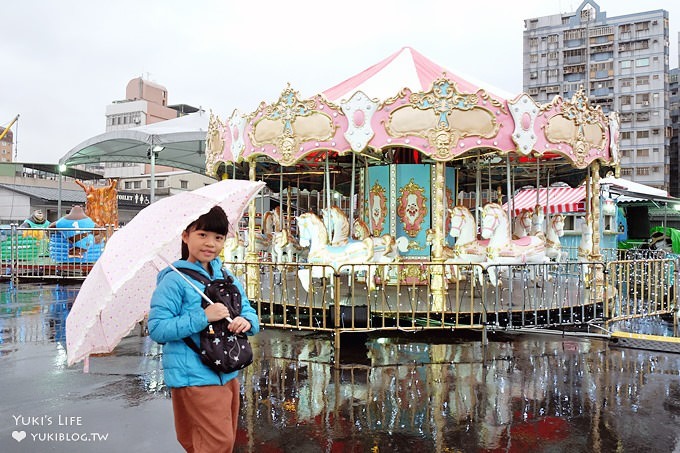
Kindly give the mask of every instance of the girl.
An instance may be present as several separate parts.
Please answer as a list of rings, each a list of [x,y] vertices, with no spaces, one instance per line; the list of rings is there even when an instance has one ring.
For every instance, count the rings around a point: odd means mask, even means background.
[[[239,281],[233,279],[242,297],[242,310],[240,316],[231,316],[225,305],[216,303],[203,309],[201,305],[201,295],[184,280],[183,276],[168,267],[158,274],[157,285],[152,297],[148,323],[150,336],[155,341],[163,344],[163,363],[165,383],[170,388],[177,439],[187,452],[232,452],[235,440],[239,410],[239,384],[236,373],[216,373],[202,363],[199,356],[184,343],[183,338],[190,336],[199,345],[199,332],[207,327],[208,323],[230,316],[234,319],[229,325],[230,332],[254,335],[259,331],[259,322],[255,311],[251,306]],[[222,208],[216,206],[186,227],[182,234],[182,259],[172,264],[176,267],[194,269],[211,279],[222,278],[222,263],[218,256],[223,247],[228,229],[228,219]],[[201,283],[194,281],[197,286],[202,289]]]

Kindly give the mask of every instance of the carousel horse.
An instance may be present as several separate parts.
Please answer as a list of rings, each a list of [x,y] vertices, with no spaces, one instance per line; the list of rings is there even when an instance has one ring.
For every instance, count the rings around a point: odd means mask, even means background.
[[[239,235],[238,237],[227,237],[225,240],[224,251],[224,255],[225,261],[230,262],[238,262],[236,263],[244,262],[247,248],[244,242]]]
[[[309,247],[307,263],[326,266],[313,266],[311,274],[312,278],[330,278],[337,272],[348,273],[352,269],[344,264],[363,263],[369,263],[373,257],[373,241],[369,238],[359,241],[349,241],[346,245],[339,247],[333,247],[329,243],[327,230],[322,220],[316,215],[312,213],[304,213],[297,218],[300,246]],[[370,266],[354,266],[354,271],[367,271],[367,282],[370,289],[374,289],[374,282],[373,275],[375,270]],[[300,280],[305,291],[309,291],[309,270],[301,269],[298,273]]]
[[[564,215],[560,214],[556,214],[551,217],[548,223],[548,226],[545,237],[546,251],[546,256],[557,263],[566,261],[567,253],[562,251],[561,243],[559,238],[563,236],[565,219]]]
[[[388,263],[398,260],[400,253],[405,253],[408,249],[408,241],[405,237],[395,238],[389,234],[385,234],[379,237],[375,237],[371,236],[370,230],[367,224],[362,219],[356,219],[354,223],[353,233],[352,237],[356,240],[363,240],[367,238],[371,238],[374,245],[374,256],[373,261],[380,263]]]
[[[536,205],[531,217],[531,226],[530,235],[537,236],[544,236],[545,234],[544,230],[545,218],[545,214],[542,207],[540,205]]]
[[[460,269],[458,265],[468,264],[482,263],[486,261],[486,248],[489,240],[478,240],[476,233],[476,220],[467,207],[459,205],[449,210],[451,221],[451,225],[449,235],[457,239],[453,248],[454,257],[446,260],[446,264],[454,264],[453,270],[456,281],[461,279]],[[483,282],[483,276],[481,270],[478,266],[473,266],[481,285]]]
[[[532,223],[532,211],[526,210],[515,216],[513,223],[513,239],[519,239],[525,237],[531,233]]]
[[[511,265],[539,263],[544,263],[548,261],[545,251],[545,242],[537,236],[529,236],[516,240],[512,240],[509,232],[507,214],[498,203],[489,203],[483,208],[481,233],[482,237],[489,240],[486,250],[486,264],[490,281],[493,286],[497,286],[498,282],[496,271],[493,265]],[[530,278],[534,279],[533,272]]]
[[[275,225],[277,221],[275,213],[275,210],[265,212],[262,218],[262,225],[261,232],[255,232],[254,240],[256,253],[262,253],[263,258],[267,255],[271,256],[272,250],[271,251],[273,233],[275,229]],[[250,245],[247,239],[245,243],[246,248]]]
[[[341,209],[336,206],[332,206],[329,208],[325,208],[321,210],[324,223],[326,225],[329,236],[329,242],[331,246],[339,246],[346,245],[349,239],[350,231],[350,223],[348,217]]]
[[[284,218],[282,222],[279,205],[266,214],[266,221],[267,231],[269,231],[270,245],[268,250],[271,256],[272,262],[279,263],[299,261],[299,257],[304,254],[305,249],[301,247],[297,240],[290,231]]]
[[[593,231],[590,214],[586,214],[585,219],[581,227],[581,239],[578,250],[577,262],[585,264],[581,264],[581,275],[584,283],[589,274],[587,262],[588,264],[591,260],[590,255],[592,254],[593,246],[593,239],[592,241]]]
[[[237,276],[242,274],[245,268],[244,263],[247,250],[245,243],[239,233],[235,236],[226,237],[223,252],[225,267],[232,271]]]
[[[279,231],[272,232],[272,241],[271,245],[272,261],[275,263],[281,263],[299,261],[306,249],[300,245],[298,241],[290,232],[289,228],[284,228]]]

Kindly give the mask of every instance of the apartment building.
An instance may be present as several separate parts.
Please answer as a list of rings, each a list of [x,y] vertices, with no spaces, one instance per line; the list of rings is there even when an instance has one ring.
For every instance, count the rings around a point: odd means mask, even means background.
[[[671,162],[670,143],[671,135],[669,87],[669,16],[666,10],[640,12],[609,18],[595,1],[586,0],[573,12],[526,19],[523,35],[523,89],[539,103],[549,103],[557,94],[568,99],[581,87],[587,92],[590,102],[601,107],[605,113],[618,111],[621,119],[620,151],[621,155],[621,176],[640,183],[667,190],[671,189]]]
[[[13,162],[13,154],[14,140],[13,131],[9,130],[5,132],[5,128],[0,127],[0,136],[4,135],[0,141],[0,162]]]

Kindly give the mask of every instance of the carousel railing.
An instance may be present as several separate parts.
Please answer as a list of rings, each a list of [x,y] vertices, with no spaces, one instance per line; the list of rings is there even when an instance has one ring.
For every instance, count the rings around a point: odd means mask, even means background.
[[[608,281],[610,285],[607,289],[615,296],[607,300],[606,311],[606,319],[611,322],[628,319],[664,315],[673,313],[678,309],[675,285],[678,269],[677,257],[668,255],[661,251],[653,251],[647,250],[641,255],[629,250],[627,256],[631,259],[614,261],[607,264]]]
[[[251,301],[260,315],[262,324],[275,327],[343,332],[376,330],[475,329],[496,329],[582,325],[611,318],[613,309],[620,311],[628,304],[616,287],[635,288],[632,282],[641,272],[634,263],[575,262],[493,266],[471,265],[460,266],[461,279],[456,280],[451,264],[430,262],[420,263],[403,262],[396,264],[374,264],[370,270],[365,264],[345,265],[335,273],[329,266],[294,263],[279,265],[272,263],[252,263],[259,268],[260,285]],[[675,305],[675,295],[663,286],[669,282],[666,278],[641,282],[648,293],[657,294],[665,290],[666,300],[657,310],[672,310]],[[442,292],[433,282],[441,277],[445,279]],[[669,268],[671,263],[663,260],[657,264]],[[239,274],[248,283],[247,272]],[[308,280],[308,286],[301,284],[304,279]]]

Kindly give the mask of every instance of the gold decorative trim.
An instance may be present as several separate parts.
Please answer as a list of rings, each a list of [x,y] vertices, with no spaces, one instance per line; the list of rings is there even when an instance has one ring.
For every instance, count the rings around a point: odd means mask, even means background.
[[[595,148],[602,152],[606,145],[607,122],[600,106],[590,106],[585,92],[582,87],[573,94],[571,101],[556,96],[551,103],[541,107],[541,111],[547,111],[553,108],[561,109],[561,113],[557,114],[549,119],[545,126],[545,135],[547,140],[552,143],[566,143],[572,148],[576,165],[582,167],[586,165],[585,160],[591,148]]]
[[[336,132],[337,128],[331,116],[317,110],[320,98],[315,99],[299,100],[298,92],[292,89],[289,84],[275,104],[267,105],[262,108],[262,116],[255,123],[248,133],[252,144],[256,147],[261,147],[267,144],[274,145],[276,154],[280,154],[280,164],[289,165],[295,163],[295,156],[301,143],[312,140],[321,141],[327,141],[333,138]],[[339,107],[332,104],[328,104],[331,109],[339,110]]]
[[[436,159],[446,160],[451,158],[460,139],[470,136],[478,136],[484,138],[493,138],[498,134],[500,126],[493,112],[476,104],[482,99],[504,112],[505,108],[501,103],[492,98],[483,90],[468,94],[459,92],[455,82],[443,77],[434,81],[431,89],[426,92],[411,93],[408,104],[398,107],[391,111],[385,125],[386,132],[393,137],[417,136],[427,140],[434,150]],[[388,99],[385,104],[392,104],[408,95],[403,90],[396,97]]]
[[[206,136],[206,174],[210,176],[215,176],[217,170],[218,164],[221,160],[224,149],[224,141],[222,138],[223,125],[217,116],[215,116],[211,109],[208,128]]]

